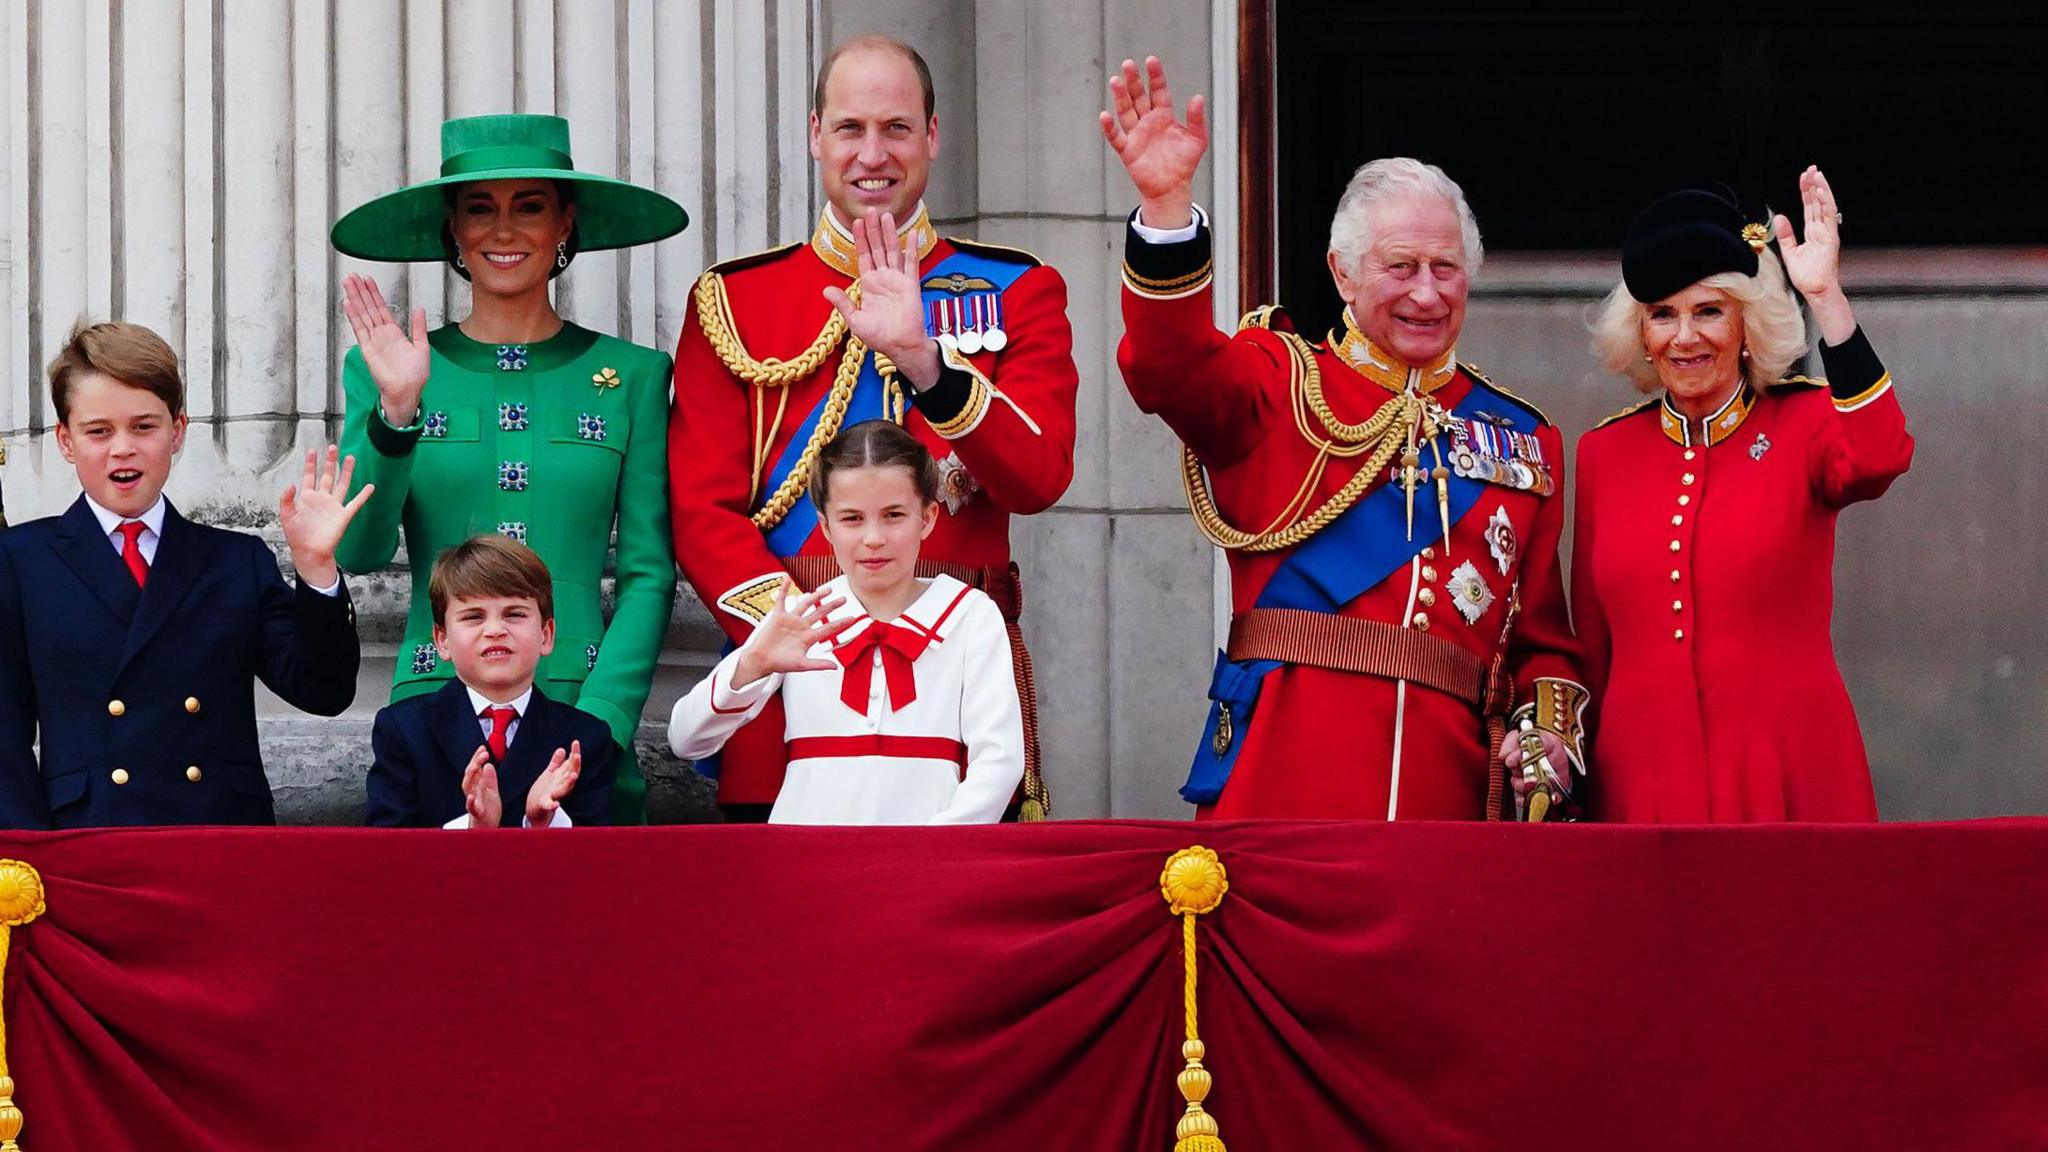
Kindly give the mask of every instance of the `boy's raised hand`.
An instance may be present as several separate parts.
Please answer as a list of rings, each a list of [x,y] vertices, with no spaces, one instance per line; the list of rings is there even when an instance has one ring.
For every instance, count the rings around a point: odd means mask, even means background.
[[[546,770],[542,772],[530,789],[526,799],[526,826],[543,828],[551,826],[555,811],[574,788],[579,778],[582,765],[580,741],[572,741],[569,750],[556,749]]]
[[[307,451],[300,483],[287,487],[280,497],[279,518],[299,581],[315,588],[331,588],[339,579],[334,553],[349,523],[376,488],[369,483],[351,499],[344,500],[353,474],[354,456],[340,458],[338,446],[329,445],[323,453],[317,449]]]
[[[732,688],[738,690],[772,673],[836,669],[840,665],[829,659],[809,657],[810,647],[831,641],[860,619],[856,615],[832,621],[829,614],[845,602],[842,598],[827,599],[827,590],[823,588],[793,600],[788,599],[797,589],[786,576],[774,599],[774,605],[739,651],[738,667]]]
[[[465,769],[462,780],[462,788],[472,828],[499,828],[502,816],[502,807],[495,768],[490,762],[487,746],[478,746]]]

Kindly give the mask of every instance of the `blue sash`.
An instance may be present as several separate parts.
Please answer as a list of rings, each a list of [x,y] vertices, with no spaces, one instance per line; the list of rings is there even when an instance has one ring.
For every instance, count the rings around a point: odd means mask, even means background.
[[[1408,539],[1407,496],[1396,483],[1380,483],[1329,524],[1291,551],[1263,587],[1254,607],[1309,610],[1334,613],[1393,574],[1442,537],[1442,523],[1436,505],[1433,481],[1416,491],[1414,539]],[[1211,708],[1181,796],[1193,804],[1213,803],[1221,794],[1244,742],[1266,676],[1282,665],[1275,661],[1233,662],[1220,650],[1210,689]],[[1541,418],[1532,410],[1477,381],[1451,414],[1472,422],[1483,408],[1499,427],[1506,420],[1517,431],[1534,433]],[[1454,474],[1447,478],[1451,524],[1459,523],[1492,485]],[[1219,752],[1217,732],[1227,722],[1230,735]]]
[[[931,306],[936,300],[1000,294],[1032,267],[1028,263],[1004,261],[982,253],[958,250],[922,274],[923,283],[957,274],[969,281],[980,281],[992,286],[957,294],[942,286],[924,288],[922,294],[928,334],[936,335]],[[819,525],[819,511],[808,498],[799,498],[780,522],[762,534],[771,554],[784,560],[797,555]],[[887,417],[884,386],[871,354],[864,357],[841,424],[842,429],[867,420]],[[822,419],[829,396],[829,389],[794,431],[787,445],[773,464],[762,487],[763,502],[789,478]],[[703,775],[716,780],[720,767],[718,754],[698,760],[692,767]],[[734,647],[729,640],[720,654],[729,653]]]
[[[957,275],[969,281],[985,283],[993,287],[957,294],[944,287],[925,287],[922,293],[928,334],[935,334],[930,305],[940,299],[965,299],[978,295],[998,295],[1030,269],[1028,264],[1002,261],[983,254],[958,250],[922,274],[923,283]],[[776,558],[786,559],[797,554],[818,525],[818,510],[807,500],[799,499],[780,523],[763,533],[765,541]],[[883,383],[871,356],[864,359],[840,427],[886,417]],[[772,466],[762,489],[764,496],[776,492],[792,472],[822,418],[829,391],[806,416]]]

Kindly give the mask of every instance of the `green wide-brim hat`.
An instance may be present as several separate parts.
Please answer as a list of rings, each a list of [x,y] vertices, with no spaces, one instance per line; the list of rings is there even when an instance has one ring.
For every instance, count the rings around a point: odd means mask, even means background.
[[[542,179],[569,183],[576,208],[576,247],[578,251],[614,249],[658,241],[682,231],[689,221],[683,208],[666,195],[609,177],[573,169],[567,121],[553,115],[507,114],[447,120],[442,127],[441,176],[377,198],[344,215],[331,229],[331,241],[339,252],[360,259],[391,262],[440,261],[446,257],[442,237],[451,186],[478,181]]]

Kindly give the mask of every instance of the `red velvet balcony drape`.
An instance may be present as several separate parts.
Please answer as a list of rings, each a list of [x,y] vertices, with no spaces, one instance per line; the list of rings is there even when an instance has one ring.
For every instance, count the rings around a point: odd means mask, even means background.
[[[30,1152],[132,1149],[1169,1149],[1179,1108],[1180,936],[1156,888],[1167,855],[1194,842],[1216,849],[1230,873],[1230,895],[1201,925],[1201,1024],[1217,1086],[1208,1103],[1232,1152],[1308,1149],[1716,1150],[2039,1149],[2048,1140],[2048,820],[1910,826],[1701,828],[1078,822],[966,829],[692,828],[477,834],[338,830],[160,830],[0,835],[0,855],[30,862],[45,878],[48,912],[14,934],[5,990],[8,1055]]]

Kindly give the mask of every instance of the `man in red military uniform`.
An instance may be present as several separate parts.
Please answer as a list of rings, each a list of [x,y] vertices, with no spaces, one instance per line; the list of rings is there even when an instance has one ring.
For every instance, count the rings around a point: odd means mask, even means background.
[[[678,349],[670,447],[674,533],[682,572],[736,644],[749,635],[787,571],[807,590],[839,574],[804,491],[816,453],[839,429],[866,419],[891,418],[915,433],[941,462],[944,508],[922,551],[921,572],[948,572],[993,596],[1009,621],[1026,723],[1027,769],[1020,812],[1027,818],[1043,816],[1049,804],[1038,769],[1034,692],[1017,625],[1021,596],[1010,552],[1009,519],[1051,507],[1071,481],[1077,380],[1062,277],[1026,252],[938,237],[921,199],[940,140],[929,70],[913,48],[885,37],[861,37],[834,48],[821,67],[809,124],[827,205],[811,240],[714,266],[698,281]],[[727,744],[715,768],[728,818],[762,818],[782,783],[784,719],[775,704]]]
[[[1458,187],[1433,166],[1399,158],[1361,167],[1334,218],[1329,265],[1346,305],[1344,330],[1317,344],[1296,335],[1276,308],[1256,311],[1233,338],[1212,323],[1210,236],[1190,189],[1207,137],[1200,96],[1177,121],[1162,65],[1150,58],[1146,76],[1126,60],[1101,125],[1142,199],[1127,238],[1120,365],[1138,406],[1162,416],[1185,443],[1184,476],[1197,523],[1230,557],[1234,618],[1210,691],[1213,704],[1184,796],[1212,817],[1476,818],[1511,809],[1497,780],[1485,716],[1515,699],[1544,755],[1515,786],[1564,800],[1572,764],[1581,765],[1584,699],[1556,555],[1563,517],[1561,435],[1542,414],[1454,359],[1470,274],[1481,258],[1477,231]],[[1510,737],[1504,748],[1519,769],[1521,741]]]

